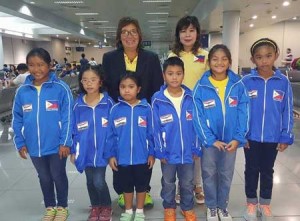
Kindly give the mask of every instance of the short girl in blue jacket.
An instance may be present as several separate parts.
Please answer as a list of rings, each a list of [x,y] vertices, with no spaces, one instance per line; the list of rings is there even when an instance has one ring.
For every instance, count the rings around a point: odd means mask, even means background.
[[[76,101],[73,110],[74,114],[73,127],[73,136],[74,142],[71,151],[71,161],[75,163],[77,170],[81,173],[85,171],[87,182],[87,187],[90,199],[91,205],[89,220],[96,220],[100,219],[110,220],[112,212],[111,205],[111,199],[108,187],[105,179],[106,167],[108,163],[108,159],[104,159],[103,154],[107,136],[108,126],[108,121],[109,113],[113,104],[112,100],[102,88],[103,82],[103,72],[100,66],[95,66],[87,65],[79,75],[79,85],[82,92],[83,92]]]
[[[176,185],[176,174],[179,180],[179,186],[181,195],[180,206],[184,215],[188,221],[196,221],[196,216],[193,209],[194,205],[193,180],[194,176],[194,159],[200,156],[200,149],[198,140],[193,125],[193,117],[192,113],[193,107],[192,91],[182,84],[184,76],[184,63],[179,57],[170,57],[163,63],[163,74],[166,85],[161,86],[161,89],[153,95],[152,100],[154,127],[155,149],[155,157],[161,160],[162,180],[162,185],[161,196],[163,199],[164,214],[165,220],[172,220],[176,221],[176,203],[175,199]]]
[[[205,203],[207,207],[207,219],[212,221],[217,220],[219,215],[220,220],[230,220],[232,219],[227,210],[230,188],[233,176],[237,147],[246,144],[245,135],[247,131],[248,113],[248,104],[249,100],[244,86],[239,77],[229,69],[231,62],[231,55],[229,49],[224,45],[215,45],[210,51],[208,55],[210,70],[205,73],[195,86],[193,97],[195,102],[194,123],[197,133],[203,145],[202,168],[202,174],[204,186],[205,199]]]
[[[50,65],[51,59],[49,53],[45,50],[41,48],[34,48],[27,54],[26,61],[31,75],[27,76],[24,84],[20,86],[16,93],[13,109],[13,120],[12,125],[15,133],[14,140],[15,145],[21,157],[27,160],[27,153],[29,154],[34,166],[37,171],[44,199],[46,210],[43,220],[54,220],[55,217],[58,220],[66,220],[68,216],[68,181],[66,173],[66,160],[69,154],[72,143],[72,112],[73,98],[69,86],[55,76],[50,70]],[[56,195],[54,189],[54,185],[56,190]]]
[[[105,158],[109,158],[109,163],[112,169],[118,172],[123,185],[126,212],[121,214],[120,221],[130,221],[133,216],[133,201],[134,189],[135,187],[137,200],[136,209],[135,220],[144,220],[145,218],[143,210],[146,193],[147,188],[149,184],[149,179],[147,175],[154,164],[154,155],[152,110],[146,99],[138,100],[137,95],[141,89],[139,79],[135,73],[128,73],[120,79],[119,89],[121,97],[118,103],[112,107],[109,118],[109,129],[105,153]]]
[[[251,48],[251,59],[257,68],[251,70],[251,74],[244,76],[243,81],[248,91],[250,99],[250,116],[249,131],[247,134],[248,143],[244,149],[246,162],[245,167],[245,188],[247,199],[247,209],[244,216],[245,220],[256,220],[257,209],[262,213],[263,220],[272,219],[272,215],[270,207],[271,198],[272,194],[274,165],[278,151],[282,152],[293,143],[293,110],[292,91],[290,83],[286,76],[282,75],[280,71],[274,68],[274,64],[279,55],[279,50],[277,44],[272,40],[267,38],[263,38],[256,41]],[[258,180],[260,180],[260,193],[259,200],[257,194]]]

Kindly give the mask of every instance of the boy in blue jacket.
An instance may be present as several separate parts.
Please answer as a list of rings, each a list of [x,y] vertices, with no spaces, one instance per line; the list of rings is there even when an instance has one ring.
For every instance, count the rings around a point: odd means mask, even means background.
[[[177,174],[179,182],[181,197],[180,206],[187,221],[196,221],[196,216],[193,208],[194,204],[193,185],[193,171],[194,158],[200,156],[200,149],[198,145],[196,134],[193,127],[192,116],[193,103],[191,90],[182,84],[184,76],[184,65],[182,60],[177,57],[169,57],[163,65],[163,74],[166,85],[163,85],[160,90],[153,95],[152,102],[154,125],[155,155],[161,161],[162,179],[162,186],[161,197],[163,198],[164,216],[166,221],[176,221],[176,206],[175,197],[176,187],[175,183]]]

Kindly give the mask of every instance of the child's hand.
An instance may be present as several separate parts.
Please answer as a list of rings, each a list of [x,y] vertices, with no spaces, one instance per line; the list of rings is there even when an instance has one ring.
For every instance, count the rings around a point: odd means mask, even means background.
[[[161,163],[163,164],[167,164],[167,160],[165,159],[160,159]]]
[[[152,168],[155,162],[155,158],[153,156],[149,156],[148,158],[148,162],[149,168],[150,170]]]
[[[28,147],[24,146],[20,148],[22,149],[19,150],[19,154],[21,158],[26,159],[27,159],[27,152],[28,154],[27,148]]]
[[[196,155],[193,155],[193,160],[199,159],[200,157]]]
[[[70,148],[65,146],[61,145],[59,151],[59,153],[60,159],[65,158],[67,158],[70,153]]]
[[[117,171],[118,171],[117,165],[118,167],[117,161],[115,157],[113,157],[109,159],[109,164],[112,169],[112,170]]]
[[[225,152],[227,144],[223,142],[219,141],[217,141],[213,143],[214,148],[215,147],[220,151],[224,151]]]
[[[70,157],[70,162],[73,164],[75,164],[75,154],[71,154]]]
[[[277,148],[277,149],[279,152],[283,152],[288,146],[288,144],[280,143]]]
[[[238,149],[239,141],[235,140],[233,140],[225,147],[227,151],[231,153],[235,151],[236,151],[237,147]]]
[[[249,149],[250,148],[249,143],[248,141],[244,146],[244,148]]]

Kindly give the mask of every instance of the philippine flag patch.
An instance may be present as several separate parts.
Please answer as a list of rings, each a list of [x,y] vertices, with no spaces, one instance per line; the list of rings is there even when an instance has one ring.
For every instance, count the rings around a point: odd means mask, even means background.
[[[80,131],[84,130],[88,128],[88,121],[83,121],[85,122],[81,122],[77,124],[77,128],[79,132]]]
[[[200,55],[198,56],[194,56],[194,62],[197,62],[204,63],[205,59],[205,56],[204,55]]]
[[[168,115],[164,115],[160,117],[160,120],[162,124],[169,123],[167,122],[172,122],[173,121],[173,117],[172,114],[166,114]]]
[[[208,100],[203,102],[204,108],[211,108],[216,106],[215,100],[211,99],[213,100]]]
[[[190,111],[186,111],[186,120],[192,120],[192,112]]]
[[[138,126],[143,127],[147,127],[147,121],[145,116],[139,116],[138,119]]]
[[[284,92],[279,90],[273,90],[273,100],[278,101],[282,101],[284,96]]]
[[[23,112],[31,112],[32,110],[32,104],[25,104],[22,106]]]
[[[250,98],[254,98],[258,96],[258,91],[256,90],[252,90],[248,92],[248,94]]]
[[[58,101],[56,100],[46,100],[46,111],[58,111],[59,105],[58,106]]]
[[[235,96],[230,96],[229,99],[229,106],[232,107],[236,107],[238,103],[238,98]]]
[[[127,120],[126,117],[120,117],[122,118],[115,119],[114,122],[115,127],[120,127],[118,126],[126,125]]]
[[[108,126],[108,122],[107,118],[103,117],[101,119],[102,127],[107,127]]]

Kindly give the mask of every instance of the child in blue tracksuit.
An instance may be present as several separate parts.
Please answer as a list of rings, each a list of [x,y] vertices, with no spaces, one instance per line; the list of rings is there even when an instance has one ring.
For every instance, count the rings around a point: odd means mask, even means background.
[[[153,95],[152,100],[154,127],[155,153],[156,158],[160,159],[161,163],[162,177],[162,186],[161,195],[163,199],[164,214],[165,220],[171,221],[176,221],[176,203],[175,199],[176,185],[176,173],[179,180],[179,184],[181,196],[180,206],[187,221],[196,221],[196,216],[193,209],[194,205],[193,183],[194,171],[194,158],[199,157],[200,153],[199,143],[193,125],[193,117],[192,113],[193,107],[192,91],[182,84],[184,76],[184,65],[182,60],[177,57],[170,57],[163,63],[163,74],[166,85],[163,85],[160,90]]]
[[[108,119],[110,110],[114,103],[107,93],[103,91],[102,87],[103,83],[103,72],[100,66],[95,66],[87,65],[79,75],[79,85],[82,93],[76,101],[73,110],[74,114],[73,121],[73,145],[71,151],[71,161],[75,163],[77,170],[81,173],[85,171],[87,182],[87,187],[91,204],[91,208],[88,220],[111,220],[112,211],[111,206],[111,199],[108,187],[105,179],[106,167],[108,163],[108,160],[103,158],[104,147],[105,147],[108,128]]]
[[[196,85],[193,94],[195,104],[194,123],[197,133],[204,147],[202,149],[203,153],[202,160],[202,176],[204,185],[205,201],[207,208],[207,220],[212,221],[228,221],[232,219],[227,209],[229,197],[230,188],[233,177],[237,146],[243,146],[246,142],[245,136],[247,131],[248,113],[248,106],[249,100],[244,86],[239,77],[229,69],[231,62],[231,55],[229,49],[224,45],[215,45],[210,51],[208,55],[210,70],[205,73]]]
[[[247,198],[247,208],[244,217],[247,220],[257,220],[257,212],[258,208],[262,216],[262,220],[272,220],[272,215],[270,206],[273,184],[273,169],[278,151],[282,152],[293,143],[293,108],[292,91],[290,83],[286,76],[282,75],[280,71],[274,68],[274,64],[279,55],[279,50],[277,44],[272,40],[267,38],[263,38],[256,41],[251,48],[251,60],[257,67],[251,70],[251,74],[244,76],[243,81],[248,91],[250,99],[250,116],[249,131],[247,134],[248,143],[244,149],[246,162],[245,167],[245,190]],[[258,180],[260,180],[260,193],[258,198],[257,194]]]
[[[66,160],[69,154],[72,143],[72,108],[73,98],[69,87],[62,81],[57,78],[54,73],[50,71],[50,65],[51,59],[49,53],[45,50],[41,48],[34,48],[27,54],[26,61],[31,75],[27,76],[25,82],[17,90],[12,111],[13,115],[13,120],[12,125],[15,133],[14,140],[15,145],[21,157],[27,160],[27,153],[28,153],[38,174],[40,184],[43,194],[46,210],[43,220],[66,220],[68,216],[68,181],[66,173]],[[55,195],[54,186],[56,190]]]
[[[131,221],[133,214],[133,199],[134,189],[135,187],[137,201],[136,206],[136,212],[134,220],[141,221],[145,219],[143,208],[147,189],[149,184],[149,180],[147,175],[155,162],[154,155],[152,110],[146,99],[139,100],[137,96],[141,89],[140,85],[140,81],[138,77],[135,73],[128,73],[121,77],[119,88],[121,97],[118,103],[112,107],[109,118],[109,128],[106,148],[104,156],[109,159],[109,164],[112,169],[118,172],[123,184],[125,203],[125,213],[121,214],[120,221]]]

